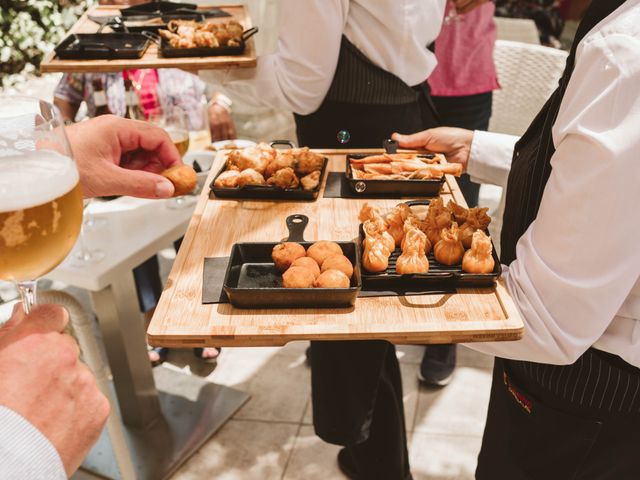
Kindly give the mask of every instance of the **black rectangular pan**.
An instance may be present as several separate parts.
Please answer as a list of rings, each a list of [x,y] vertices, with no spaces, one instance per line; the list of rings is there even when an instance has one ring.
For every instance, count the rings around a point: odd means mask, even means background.
[[[441,188],[445,181],[444,177],[440,179],[414,180],[373,180],[357,179],[353,177],[350,159],[359,159],[372,155],[370,154],[349,154],[346,158],[346,166],[345,175],[350,188],[354,194],[370,195],[374,194],[387,195],[421,197],[438,197]],[[427,154],[417,156],[420,157],[431,157]]]
[[[293,189],[284,189],[271,185],[247,185],[241,188],[227,188],[215,187],[215,181],[226,169],[226,165],[223,165],[214,178],[210,185],[210,190],[217,197],[223,198],[246,199],[285,200],[296,200],[313,201],[317,199],[321,189],[327,173],[328,160],[325,156],[318,185],[315,190],[305,190],[300,187]],[[280,144],[286,141],[274,141],[271,145]]]
[[[389,259],[389,266],[385,272],[375,273],[367,272],[363,267],[362,272],[362,281],[365,286],[377,289],[388,288],[400,288],[404,287],[421,288],[432,286],[436,288],[457,287],[489,287],[493,286],[501,274],[501,264],[494,247],[491,251],[495,264],[494,269],[491,273],[483,274],[463,273],[461,265],[446,266],[436,261],[433,255],[433,249],[427,256],[429,263],[429,271],[425,274],[409,274],[401,275],[396,273],[395,269],[396,261],[402,253],[401,248],[396,248]],[[362,252],[365,234],[361,223],[359,230],[359,240],[360,252]],[[427,200],[406,202],[409,206],[418,205],[429,205]]]
[[[129,7],[120,9],[121,15],[125,17],[147,15],[154,14],[159,15],[172,12],[179,10],[194,10],[198,8],[196,4],[181,3],[166,1],[152,1],[147,3],[136,5]]]
[[[282,288],[282,274],[276,269],[271,257],[273,247],[280,242],[238,243],[233,245],[223,287],[231,304],[239,308],[263,309],[268,308],[346,308],[353,307],[362,285],[361,283],[358,247],[355,242],[337,242],[341,247],[344,254],[355,266],[350,288]],[[303,233],[309,218],[301,214],[287,217],[286,222],[289,232],[289,238],[285,241],[296,241],[306,248],[314,243],[304,241]]]
[[[244,53],[246,46],[246,41],[252,36],[258,32],[258,27],[254,27],[243,32],[239,46],[202,47],[188,48],[181,48],[171,47],[167,40],[163,38],[160,45],[160,50],[163,57],[171,58],[182,57],[197,57],[220,56],[240,55],[240,54]]]
[[[61,59],[87,60],[96,59],[136,59],[141,58],[150,44],[151,40],[143,34],[137,33],[103,33],[87,34],[80,33],[68,35],[55,49],[56,55]]]

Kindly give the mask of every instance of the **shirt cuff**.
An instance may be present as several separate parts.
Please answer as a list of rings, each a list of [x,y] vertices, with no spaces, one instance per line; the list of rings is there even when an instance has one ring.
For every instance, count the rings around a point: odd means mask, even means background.
[[[42,433],[23,417],[9,408],[0,406],[0,477],[4,480],[66,480],[67,476],[59,454],[53,445]]]
[[[472,181],[479,183],[487,183],[505,187],[507,182],[508,177],[515,144],[519,137],[510,135],[476,130],[473,137],[471,147],[466,173],[471,177]]]

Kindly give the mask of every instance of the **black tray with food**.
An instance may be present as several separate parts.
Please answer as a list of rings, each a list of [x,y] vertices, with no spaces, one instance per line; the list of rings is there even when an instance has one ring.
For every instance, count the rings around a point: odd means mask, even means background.
[[[305,189],[303,180],[313,174],[300,175],[299,182],[299,186],[292,188],[283,188],[276,185],[266,184],[248,184],[238,187],[226,187],[222,186],[218,183],[218,179],[224,174],[229,171],[227,163],[223,165],[214,178],[210,185],[211,192],[217,197],[223,198],[244,199],[283,200],[294,200],[313,201],[317,199],[327,174],[328,158],[323,156],[318,178],[314,182],[313,188]],[[270,143],[271,147],[278,145],[288,145],[293,152],[293,145],[287,141],[275,141]],[[233,152],[241,152],[245,149],[232,150],[228,155],[241,155]]]
[[[394,179],[392,178],[386,179],[357,178],[352,165],[351,160],[360,160],[366,158],[373,158],[373,155],[357,154],[349,154],[346,158],[346,166],[345,175],[350,188],[355,195],[373,195],[371,194],[420,197],[434,197],[438,195],[445,180],[443,175],[441,178],[419,179],[402,178]],[[422,155],[413,155],[417,158],[430,160],[435,158],[435,155],[429,154]],[[393,177],[393,175],[380,174],[381,178],[383,176]],[[388,154],[376,155],[376,156],[384,157]],[[401,154],[391,154],[394,155],[403,155]]]
[[[223,45],[215,47],[173,47],[168,40],[163,37],[160,44],[160,51],[162,56],[167,58],[190,57],[228,56],[235,55],[239,55],[244,53],[246,46],[246,41],[258,32],[258,27],[256,27],[243,31],[237,45]]]
[[[195,4],[171,2],[169,1],[153,1],[146,3],[132,6],[120,9],[121,15],[125,17],[148,15],[160,15],[181,10],[188,10],[193,11],[197,9],[197,5]]]
[[[238,243],[233,245],[226,273],[223,288],[231,304],[239,308],[348,308],[353,307],[361,287],[358,247],[355,242],[325,242],[339,245],[343,255],[350,261],[353,269],[348,288],[284,288],[283,283],[283,273],[276,266],[272,257],[273,249],[281,242],[257,242],[255,243]],[[315,243],[304,241],[303,233],[309,219],[303,215],[292,215],[285,220],[290,233],[287,242],[295,242],[307,249]],[[347,282],[346,275],[343,280]]]
[[[429,262],[429,272],[422,274],[407,274],[401,275],[396,272],[396,263],[402,252],[401,248],[396,248],[389,258],[389,265],[385,272],[371,273],[362,268],[362,282],[365,287],[380,288],[391,288],[412,287],[419,288],[430,286],[439,288],[454,287],[492,287],[500,276],[502,271],[500,262],[494,248],[492,248],[492,257],[495,263],[493,272],[484,274],[463,272],[461,264],[449,266],[436,261],[432,250],[426,255]],[[359,229],[359,246],[363,245],[365,234],[361,223]],[[361,247],[359,251],[363,252]]]
[[[149,45],[151,41],[147,36],[136,33],[104,33],[88,34],[78,33],[67,36],[55,49],[56,55],[61,59],[85,60],[102,59],[137,59],[142,57]]]

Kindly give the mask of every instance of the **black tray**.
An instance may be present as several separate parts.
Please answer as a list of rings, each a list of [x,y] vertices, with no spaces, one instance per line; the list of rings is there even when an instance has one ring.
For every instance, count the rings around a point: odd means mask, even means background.
[[[486,274],[477,274],[462,272],[461,264],[450,266],[444,265],[436,261],[433,255],[433,248],[427,256],[429,263],[429,271],[424,274],[409,274],[401,275],[396,273],[395,269],[396,261],[402,253],[401,248],[396,248],[389,259],[389,267],[385,272],[375,273],[367,272],[363,267],[362,272],[362,282],[366,287],[383,288],[405,288],[409,287],[420,288],[431,286],[436,288],[459,287],[489,287],[493,286],[501,274],[501,265],[494,247],[492,253],[495,263],[493,272]],[[359,228],[359,238],[361,247],[365,238],[362,223]],[[363,246],[359,251],[363,252]]]
[[[154,14],[159,15],[180,10],[193,10],[197,9],[197,4],[180,3],[165,1],[153,1],[146,3],[132,6],[126,8],[120,9],[121,15],[125,17],[132,16],[137,16]]]
[[[106,33],[84,34],[81,33],[77,34],[71,34],[64,39],[55,49],[56,55],[61,59],[87,60],[94,59],[134,59],[141,58],[151,42],[149,38],[142,34],[138,33]]]
[[[163,38],[160,45],[160,50],[163,57],[171,58],[184,57],[197,57],[220,56],[239,55],[245,52],[246,44],[246,40],[258,32],[258,27],[254,27],[245,31],[244,31],[240,40],[240,45],[236,46],[205,47],[185,48],[179,48],[171,47],[167,41]]]
[[[350,159],[359,159],[372,155],[370,154],[349,154],[346,158],[346,164],[345,175],[352,192],[357,195],[370,195],[374,194],[399,196],[430,197],[437,197],[445,180],[443,176],[441,179],[413,180],[373,180],[357,179],[353,177]],[[416,155],[419,157],[430,157],[430,155]]]
[[[215,182],[219,175],[226,171],[226,164],[221,168],[214,178],[210,185],[210,189],[216,197],[224,198],[247,199],[286,200],[304,200],[311,201],[316,200],[319,194],[326,176],[328,163],[328,158],[325,157],[323,163],[317,188],[313,190],[305,190],[300,187],[293,189],[284,189],[271,185],[249,185],[239,188],[222,188],[214,186]],[[292,145],[289,141],[273,141],[270,145],[285,144]]]
[[[341,247],[344,254],[355,266],[350,288],[282,288],[282,274],[276,269],[271,257],[273,247],[280,242],[260,243],[238,243],[233,245],[223,287],[231,304],[239,308],[348,308],[354,305],[362,285],[361,280],[358,247],[355,242],[337,242]],[[297,241],[306,248],[314,242],[304,242],[303,233],[309,218],[303,215],[293,215],[286,218],[289,235],[288,241]]]

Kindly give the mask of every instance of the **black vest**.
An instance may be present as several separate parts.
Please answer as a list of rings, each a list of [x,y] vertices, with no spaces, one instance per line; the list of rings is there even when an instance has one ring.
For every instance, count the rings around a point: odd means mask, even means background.
[[[567,86],[574,68],[576,50],[579,42],[593,27],[624,3],[624,0],[593,0],[582,21],[579,26],[558,87],[542,108],[525,133],[515,146],[511,169],[508,180],[501,239],[501,262],[508,265],[516,258],[516,243],[536,217],[541,201],[544,189],[551,172],[550,160],[555,150],[551,133]]]

